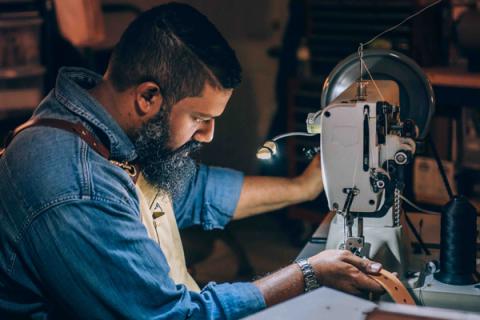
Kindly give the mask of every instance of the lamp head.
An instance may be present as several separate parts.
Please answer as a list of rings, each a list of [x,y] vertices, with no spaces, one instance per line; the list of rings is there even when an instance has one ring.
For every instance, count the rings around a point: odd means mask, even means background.
[[[271,159],[276,153],[277,155],[277,146],[275,142],[271,141],[266,141],[258,150],[256,154],[257,159],[266,160]]]

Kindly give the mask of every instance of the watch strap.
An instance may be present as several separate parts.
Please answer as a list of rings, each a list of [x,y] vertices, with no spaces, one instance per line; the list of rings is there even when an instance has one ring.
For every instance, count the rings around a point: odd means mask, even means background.
[[[308,261],[307,259],[300,259],[295,261],[301,270],[304,278],[304,292],[308,292],[315,289],[320,287],[320,285],[316,277],[312,266]]]

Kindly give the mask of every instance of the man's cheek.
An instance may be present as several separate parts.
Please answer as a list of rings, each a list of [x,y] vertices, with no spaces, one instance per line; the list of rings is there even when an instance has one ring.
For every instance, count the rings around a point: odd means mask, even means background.
[[[193,141],[188,137],[181,136],[175,135],[177,136],[173,135],[173,131],[170,139],[169,138],[168,146],[170,150],[175,150],[175,151],[183,147],[191,141]]]
[[[169,138],[167,144],[168,149],[169,151],[173,151],[179,148],[177,147],[179,146],[177,140],[178,139],[176,135],[175,135],[173,130],[170,130]]]

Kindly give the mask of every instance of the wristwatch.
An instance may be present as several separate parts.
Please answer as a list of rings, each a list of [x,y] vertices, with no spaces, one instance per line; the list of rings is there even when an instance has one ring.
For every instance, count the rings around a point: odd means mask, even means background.
[[[316,277],[312,266],[307,260],[308,259],[300,259],[295,261],[296,263],[300,268],[303,274],[305,286],[304,285],[305,290],[303,291],[308,292],[315,289],[320,287],[320,285]]]

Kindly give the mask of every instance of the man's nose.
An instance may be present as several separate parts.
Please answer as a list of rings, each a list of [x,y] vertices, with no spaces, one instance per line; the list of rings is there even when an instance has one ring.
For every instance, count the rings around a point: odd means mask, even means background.
[[[203,124],[199,128],[194,135],[194,140],[203,143],[208,143],[212,141],[214,136],[214,130],[215,122],[214,118],[202,123]]]

